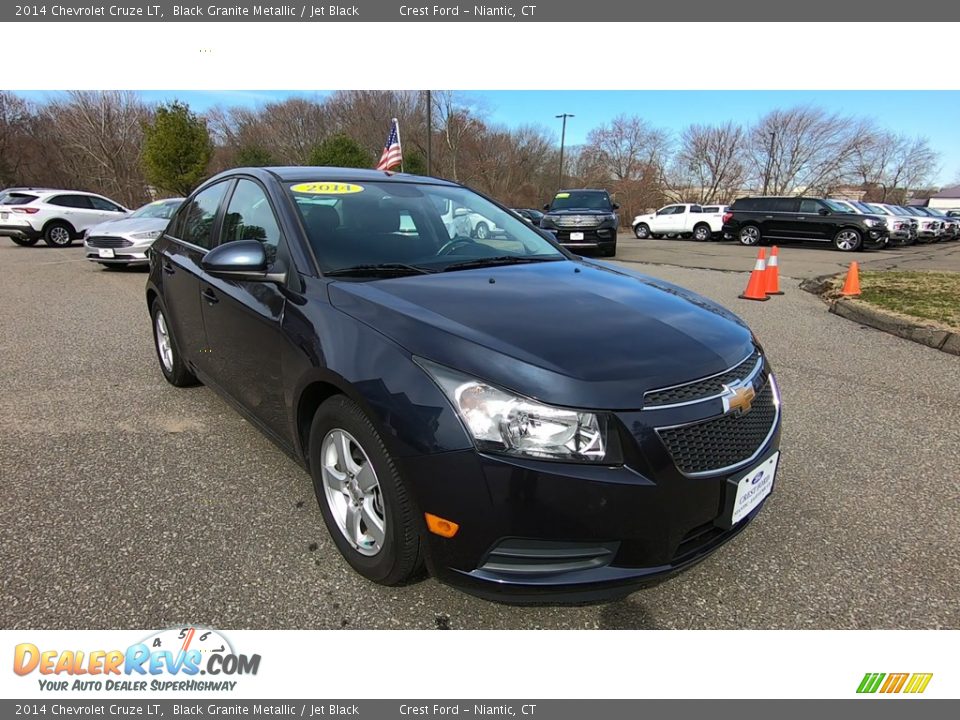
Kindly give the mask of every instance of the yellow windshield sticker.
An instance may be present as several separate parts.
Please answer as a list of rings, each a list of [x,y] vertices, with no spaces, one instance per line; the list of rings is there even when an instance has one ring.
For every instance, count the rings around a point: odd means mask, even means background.
[[[359,185],[346,183],[328,182],[313,182],[297,184],[291,187],[292,191],[305,194],[328,195],[336,195],[353,194],[363,192],[365,188]]]
[[[557,199],[563,199],[571,197],[569,193],[557,193],[555,197]]]

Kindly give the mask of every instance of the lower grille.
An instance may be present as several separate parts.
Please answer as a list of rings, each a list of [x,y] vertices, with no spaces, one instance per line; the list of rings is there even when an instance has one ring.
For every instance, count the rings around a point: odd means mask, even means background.
[[[679,471],[687,475],[695,475],[726,471],[751,460],[762,447],[770,435],[777,420],[779,411],[772,380],[768,379],[754,400],[750,412],[743,414],[728,414],[700,422],[672,428],[661,428],[656,431]]]
[[[89,246],[97,248],[121,248],[133,246],[133,243],[126,239],[118,237],[107,237],[95,236],[86,239]]]
[[[619,543],[573,543],[527,539],[511,538],[501,542],[491,550],[486,561],[479,569],[502,574],[533,575],[542,575],[571,572],[606,566],[612,561],[619,547]]]

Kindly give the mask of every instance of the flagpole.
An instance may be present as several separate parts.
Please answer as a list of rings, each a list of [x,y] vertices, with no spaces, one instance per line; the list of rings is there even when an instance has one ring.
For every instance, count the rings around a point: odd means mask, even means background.
[[[397,118],[392,119],[396,129],[397,139],[398,146],[400,147],[401,161],[400,166],[402,174],[404,172],[403,161],[402,141],[401,140],[399,128],[399,123]]]

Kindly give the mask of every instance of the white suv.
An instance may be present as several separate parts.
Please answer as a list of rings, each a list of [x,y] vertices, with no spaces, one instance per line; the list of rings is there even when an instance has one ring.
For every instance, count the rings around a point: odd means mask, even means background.
[[[130,211],[118,203],[102,196],[88,192],[61,190],[44,190],[40,191],[18,191],[15,204],[0,204],[0,235],[6,235],[17,244],[26,246],[35,245],[42,237],[48,245],[55,247],[67,247],[75,240],[82,237],[86,229],[106,221],[125,217]]]

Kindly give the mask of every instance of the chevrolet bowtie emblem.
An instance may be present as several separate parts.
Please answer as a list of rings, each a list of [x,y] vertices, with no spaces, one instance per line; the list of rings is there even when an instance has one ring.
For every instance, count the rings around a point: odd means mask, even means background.
[[[729,413],[733,413],[737,415],[743,415],[747,413],[751,410],[756,393],[751,383],[746,384],[742,384],[742,380],[728,385],[724,384],[724,392],[721,397],[725,414]]]

